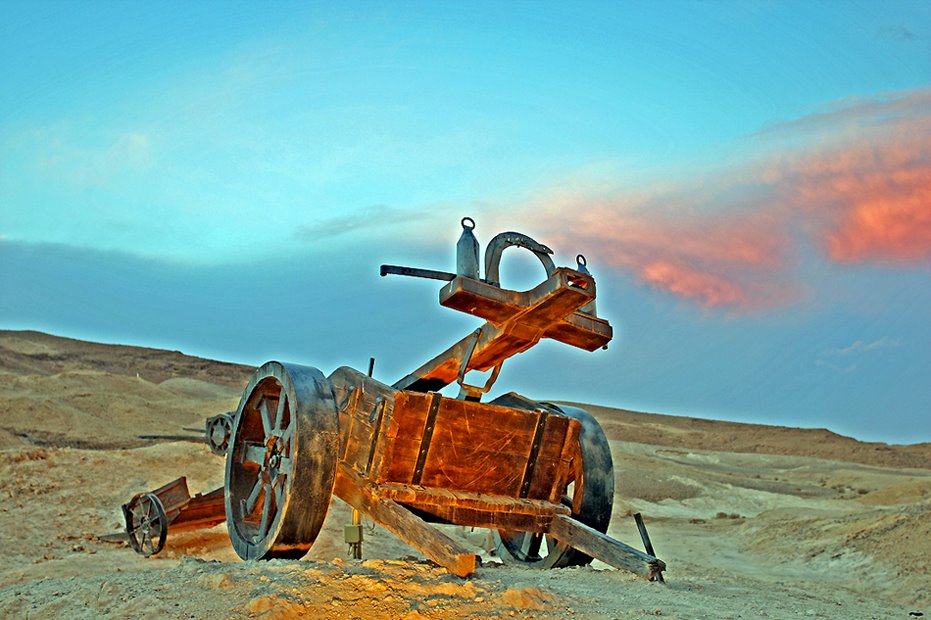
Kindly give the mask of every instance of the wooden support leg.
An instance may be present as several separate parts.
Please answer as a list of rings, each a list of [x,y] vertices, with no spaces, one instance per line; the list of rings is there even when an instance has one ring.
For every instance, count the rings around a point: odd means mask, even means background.
[[[403,541],[458,577],[466,577],[475,572],[477,556],[466,549],[437,529],[424,521],[405,507],[392,500],[377,497],[356,480],[350,480],[345,468],[340,468],[334,493],[339,497],[391,532]]]
[[[654,557],[618,541],[565,515],[556,515],[552,522],[549,534],[561,541],[616,568],[630,571],[647,577],[651,580],[666,568],[665,563]]]

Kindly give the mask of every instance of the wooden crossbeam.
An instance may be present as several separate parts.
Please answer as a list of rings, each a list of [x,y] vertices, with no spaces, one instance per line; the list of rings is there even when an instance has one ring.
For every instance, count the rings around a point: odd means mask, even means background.
[[[614,567],[645,576],[651,580],[667,568],[665,563],[655,557],[614,539],[567,516],[560,515],[554,518],[549,533],[557,539],[580,551],[598,559]]]
[[[558,268],[545,281],[530,291],[520,292],[502,289],[474,279],[457,276],[440,290],[440,304],[483,318],[489,321],[481,328],[477,343],[471,334],[393,385],[397,390],[436,391],[457,380],[465,361],[467,370],[488,370],[502,363],[505,359],[530,348],[546,337],[591,351],[603,346],[612,339],[613,333],[607,321],[577,311],[595,299],[595,284],[591,276],[568,268]]]
[[[400,539],[455,575],[461,577],[466,577],[475,572],[477,557],[439,530],[429,524],[396,501],[379,496],[373,492],[373,486],[344,464],[339,464],[334,493],[350,505],[359,510],[391,532]]]

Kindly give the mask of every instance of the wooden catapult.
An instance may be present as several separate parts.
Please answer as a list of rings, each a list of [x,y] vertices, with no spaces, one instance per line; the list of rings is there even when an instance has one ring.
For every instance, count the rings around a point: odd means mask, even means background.
[[[208,438],[215,451],[226,453],[225,487],[184,501],[171,484],[155,492],[136,496],[124,509],[127,532],[137,551],[148,555],[162,548],[165,531],[211,521],[207,504],[226,522],[234,550],[245,560],[303,557],[318,536],[333,494],[458,577],[473,574],[478,557],[431,524],[438,522],[493,530],[497,554],[503,561],[544,568],[584,565],[597,558],[610,565],[661,580],[665,564],[655,557],[641,519],[637,521],[648,554],[606,536],[614,497],[614,470],[608,442],[598,422],[582,409],[532,400],[511,392],[483,403],[505,360],[547,338],[592,352],[605,346],[613,338],[610,323],[596,316],[595,283],[580,254],[575,269],[555,266],[549,248],[520,233],[508,232],[493,237],[485,251],[484,278],[480,278],[479,247],[471,218],[464,218],[457,248],[457,273],[384,265],[380,273],[423,277],[448,282],[439,290],[439,304],[486,320],[479,328],[391,386],[352,368],[342,366],[327,376],[314,367],[271,361],[256,369],[234,414],[208,419]],[[502,252],[510,246],[529,250],[541,261],[547,277],[526,293],[500,287],[499,269]],[[482,385],[466,383],[470,370],[490,373]],[[460,389],[457,397],[442,396],[438,391],[456,382]],[[219,496],[224,497],[222,516],[217,508]],[[170,511],[160,495],[172,498]]]

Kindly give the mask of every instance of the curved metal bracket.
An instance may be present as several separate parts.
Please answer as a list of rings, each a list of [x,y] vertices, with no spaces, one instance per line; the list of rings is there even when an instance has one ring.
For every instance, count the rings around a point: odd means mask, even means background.
[[[484,386],[476,386],[465,383],[465,377],[469,364],[478,342],[482,334],[482,327],[472,333],[470,347],[468,353],[460,363],[460,369],[457,381],[460,387],[460,393],[459,398],[465,400],[480,401],[481,395],[488,392],[492,387],[496,381],[501,369],[504,359],[495,365]]]
[[[548,277],[552,275],[556,268],[554,262],[550,256],[554,253],[550,248],[537,242],[525,234],[514,232],[505,232],[497,235],[489,242],[485,254],[485,281],[489,284],[500,287],[500,278],[499,271],[501,257],[504,249],[513,246],[522,247],[531,251],[541,261]]]

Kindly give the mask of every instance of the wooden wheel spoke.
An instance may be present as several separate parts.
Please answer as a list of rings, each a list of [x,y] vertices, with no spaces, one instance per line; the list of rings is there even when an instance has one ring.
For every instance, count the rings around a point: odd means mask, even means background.
[[[266,453],[266,445],[263,443],[252,443],[250,442],[245,444],[243,452],[243,462],[253,463],[260,466],[264,465]]]
[[[271,434],[272,428],[272,421],[270,418],[270,414],[266,400],[262,399],[259,409],[263,429],[266,440],[268,439]]]
[[[266,536],[269,525],[269,518],[271,514],[271,504],[272,494],[270,486],[266,489],[262,512],[261,520],[259,525],[258,532],[255,538],[256,541],[262,540]]]
[[[283,508],[284,504],[285,484],[276,484],[275,490],[275,494],[276,512],[280,512]],[[279,477],[279,481],[281,480]]]
[[[282,428],[282,424],[284,420],[284,414],[287,404],[287,396],[286,392],[283,388],[279,396],[274,425],[274,430],[280,434]]]
[[[281,457],[280,462],[278,468],[279,478],[280,480],[282,475],[289,475],[291,472],[291,459],[288,457]]]
[[[290,451],[286,449],[289,446],[294,434],[295,423],[292,418],[287,428],[283,430],[280,440],[280,444],[282,447],[282,451],[290,453]]]
[[[243,503],[243,511],[244,515],[250,514],[254,511],[259,495],[263,488],[263,481],[261,475],[257,480],[249,496]]]

